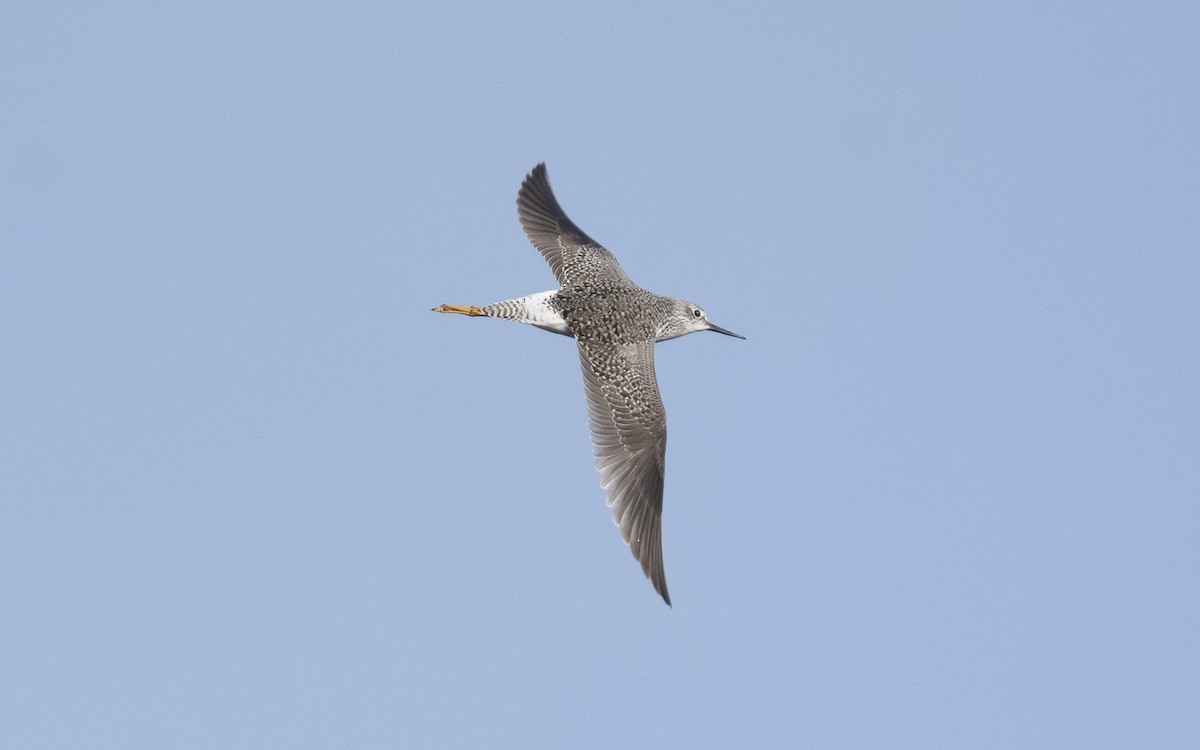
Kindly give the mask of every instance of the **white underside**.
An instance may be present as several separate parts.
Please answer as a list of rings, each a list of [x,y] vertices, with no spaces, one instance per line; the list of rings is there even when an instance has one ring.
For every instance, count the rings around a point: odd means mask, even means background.
[[[565,320],[557,310],[550,304],[549,299],[559,290],[553,290],[526,296],[513,301],[521,307],[520,317],[514,318],[517,322],[529,324],[553,332],[565,335],[571,335]]]

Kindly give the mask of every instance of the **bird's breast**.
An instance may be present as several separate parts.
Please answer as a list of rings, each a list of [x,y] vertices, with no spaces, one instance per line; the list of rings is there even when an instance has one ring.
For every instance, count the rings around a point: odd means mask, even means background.
[[[654,339],[653,311],[637,292],[624,288],[592,288],[565,288],[558,293],[552,303],[559,311],[572,334],[581,341],[592,341],[600,343],[634,343]]]

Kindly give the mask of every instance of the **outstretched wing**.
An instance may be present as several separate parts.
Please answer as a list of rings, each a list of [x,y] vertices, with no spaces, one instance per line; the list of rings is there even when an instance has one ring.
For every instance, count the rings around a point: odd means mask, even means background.
[[[603,344],[580,341],[579,348],[589,411],[590,428],[596,462],[608,505],[626,543],[659,594],[670,605],[662,553],[661,519],[665,468],[666,418],[654,371],[654,342],[631,344]]]
[[[629,280],[611,253],[580,230],[566,215],[556,200],[549,183],[544,162],[537,165],[524,180],[518,194],[517,204],[520,221],[528,239],[547,261],[560,285],[565,286],[581,280]]]

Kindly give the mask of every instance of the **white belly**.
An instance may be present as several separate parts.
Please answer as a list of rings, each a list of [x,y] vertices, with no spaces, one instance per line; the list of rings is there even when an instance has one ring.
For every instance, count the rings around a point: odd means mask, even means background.
[[[532,325],[556,333],[571,336],[565,320],[559,312],[551,305],[549,300],[558,290],[553,290],[493,304],[483,308],[484,313],[489,316]]]

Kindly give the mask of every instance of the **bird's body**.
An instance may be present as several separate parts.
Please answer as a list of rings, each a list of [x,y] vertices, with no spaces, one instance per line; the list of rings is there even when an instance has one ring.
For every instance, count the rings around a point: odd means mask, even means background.
[[[666,417],[655,376],[653,356],[655,343],[698,331],[709,330],[744,338],[708,322],[704,311],[689,302],[656,295],[632,283],[610,252],[579,230],[562,211],[550,188],[544,164],[539,164],[524,181],[518,196],[518,212],[527,237],[549,262],[561,288],[481,307],[441,306],[434,311],[499,318],[524,323],[577,339],[587,396],[594,453],[607,501],[626,541],[658,593],[670,604],[662,558],[661,523],[666,437]]]

